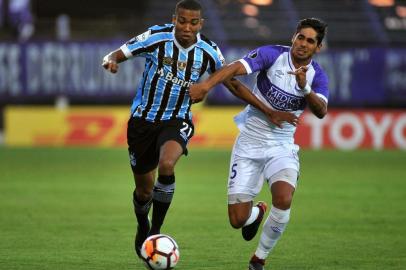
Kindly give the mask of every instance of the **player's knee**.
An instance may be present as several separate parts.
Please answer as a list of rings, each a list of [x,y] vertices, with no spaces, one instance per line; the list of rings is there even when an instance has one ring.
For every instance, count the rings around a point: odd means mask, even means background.
[[[160,174],[163,174],[168,175],[173,174],[175,165],[175,161],[168,159],[164,159],[159,161],[158,169]]]
[[[229,215],[229,220],[230,224],[233,228],[238,229],[242,227],[245,223],[247,219],[247,216],[244,214],[236,212],[230,212]]]
[[[137,188],[136,195],[138,200],[141,201],[147,201],[151,199],[152,198],[152,194],[153,190],[151,189],[141,188]]]
[[[280,209],[289,209],[291,206],[292,198],[292,194],[284,194],[280,195],[274,195],[272,198],[272,204],[276,207]]]

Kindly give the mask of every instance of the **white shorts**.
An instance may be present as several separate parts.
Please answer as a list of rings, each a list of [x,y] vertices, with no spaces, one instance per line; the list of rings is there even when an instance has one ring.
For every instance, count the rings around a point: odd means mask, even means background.
[[[276,181],[285,181],[296,188],[297,184],[297,178],[300,169],[298,154],[299,147],[294,144],[287,144],[271,145],[248,137],[241,133],[237,138],[233,148],[230,164],[230,168],[228,182],[228,195],[232,197],[237,194],[241,197],[243,201],[249,201],[256,197],[261,190],[265,179],[268,183],[269,187]],[[293,170],[297,174],[288,173],[295,177],[281,177],[281,180],[277,177],[272,177],[277,173],[288,168],[288,172]]]

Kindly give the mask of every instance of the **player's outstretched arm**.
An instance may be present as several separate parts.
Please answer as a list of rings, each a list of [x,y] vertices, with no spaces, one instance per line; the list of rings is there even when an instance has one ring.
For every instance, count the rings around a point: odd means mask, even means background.
[[[193,104],[201,101],[205,97],[209,90],[213,88],[216,85],[232,78],[235,76],[247,74],[247,73],[243,65],[239,62],[234,62],[218,70],[212,74],[203,82],[192,85],[189,89],[189,94]]]
[[[104,56],[103,60],[102,65],[104,68],[112,73],[116,73],[118,70],[118,64],[126,60],[127,60],[127,58],[124,54],[121,49],[114,50],[116,51],[111,52],[105,56]]]
[[[264,113],[273,124],[281,128],[282,128],[282,122],[287,122],[295,126],[297,125],[298,121],[298,117],[292,113],[288,112],[284,112],[278,111],[273,110],[267,106],[262,102],[243,84],[233,77],[232,79],[225,81],[224,84],[234,95],[248,103]]]

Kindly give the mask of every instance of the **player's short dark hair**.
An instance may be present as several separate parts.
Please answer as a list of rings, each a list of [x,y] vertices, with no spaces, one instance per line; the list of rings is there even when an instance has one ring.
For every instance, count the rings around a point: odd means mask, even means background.
[[[322,42],[325,35],[327,31],[327,23],[326,23],[321,20],[317,18],[305,18],[307,19],[303,19],[297,24],[296,33],[300,32],[301,29],[306,28],[313,28],[317,33],[317,43],[318,45]]]
[[[176,4],[175,13],[176,15],[178,12],[178,11],[180,8],[188,10],[202,11],[202,7],[200,3],[198,1],[194,0],[181,0]]]

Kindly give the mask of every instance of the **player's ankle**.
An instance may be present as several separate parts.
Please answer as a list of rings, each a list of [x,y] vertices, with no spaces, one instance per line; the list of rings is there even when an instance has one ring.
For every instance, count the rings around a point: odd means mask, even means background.
[[[259,258],[254,254],[251,258],[250,262],[254,263],[258,263],[262,265],[265,265],[265,259],[261,259]]]

